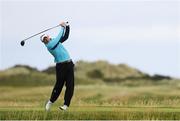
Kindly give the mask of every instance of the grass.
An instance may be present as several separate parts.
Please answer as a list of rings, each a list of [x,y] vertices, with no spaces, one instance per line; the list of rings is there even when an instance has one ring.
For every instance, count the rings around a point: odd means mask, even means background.
[[[123,120],[127,119],[131,120],[136,119],[136,120],[141,119],[167,119],[171,120],[176,119],[180,119],[180,109],[174,108],[158,107],[160,108],[154,107],[155,108],[149,107],[125,107],[105,106],[83,106],[77,107],[73,106],[66,112],[65,112],[55,109],[51,110],[51,112],[45,112],[44,109],[18,109],[10,109],[12,110],[7,109],[3,109],[0,111],[1,119],[2,120],[7,120],[9,119],[14,120],[12,119],[21,120],[29,119],[32,120],[44,120],[48,119],[49,120],[66,119],[70,120],[74,119],[78,120],[79,119],[84,119],[88,120],[90,119],[97,120],[101,120],[105,119],[112,120],[123,119]]]
[[[51,112],[45,112],[44,107],[45,103],[51,94],[52,86],[36,87],[17,87],[1,86],[0,91],[1,92],[0,99],[0,120],[56,120],[61,120],[66,119],[73,120],[71,119],[102,120],[127,120],[136,120],[141,119],[148,120],[153,119],[155,120],[160,119],[175,120],[180,120],[180,91],[179,82],[173,82],[170,84],[165,84],[142,86],[135,86],[131,87],[122,85],[89,85],[85,86],[79,85],[75,87],[75,91],[74,96],[72,100],[71,107],[65,112],[59,110],[58,107],[59,105],[63,104],[63,100],[64,90],[57,101],[53,106]]]

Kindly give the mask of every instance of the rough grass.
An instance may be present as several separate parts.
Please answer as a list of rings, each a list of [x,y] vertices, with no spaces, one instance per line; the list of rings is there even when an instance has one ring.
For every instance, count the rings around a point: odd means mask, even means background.
[[[143,86],[135,86],[131,87],[119,85],[100,85],[76,86],[74,96],[72,101],[71,106],[66,112],[60,111],[58,108],[59,105],[63,104],[64,89],[60,97],[57,101],[53,106],[51,112],[46,112],[44,109],[45,102],[47,101],[51,93],[52,86],[38,87],[8,87],[2,86],[0,89],[0,120],[18,120],[22,119],[31,120],[42,120],[46,119],[50,120],[65,119],[87,119],[97,120],[99,119],[104,120],[102,119],[114,120],[127,119],[131,120],[136,119],[148,119],[146,120],[155,119],[166,119],[170,120],[179,119],[180,121],[180,91],[179,82],[172,82],[171,84],[167,84]]]

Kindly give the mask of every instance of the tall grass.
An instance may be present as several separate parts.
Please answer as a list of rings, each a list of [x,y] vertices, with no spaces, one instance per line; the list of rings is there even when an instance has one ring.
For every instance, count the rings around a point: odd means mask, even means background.
[[[67,112],[63,112],[58,109],[58,106],[63,104],[64,89],[57,102],[53,105],[52,110],[48,113],[44,111],[44,107],[45,103],[49,98],[53,86],[33,87],[19,87],[1,86],[0,90],[1,94],[0,99],[0,119],[3,120],[14,119],[18,120],[23,119],[36,120],[40,119],[42,120],[47,119],[51,120],[52,119],[109,119],[107,120],[116,119],[155,119],[166,119],[171,120],[176,119],[180,119],[180,91],[179,82],[175,81],[168,84],[162,84],[142,86],[141,85],[137,86],[113,85],[102,84],[100,85],[89,85],[85,86],[83,85],[79,85],[75,87],[75,91],[70,108]]]

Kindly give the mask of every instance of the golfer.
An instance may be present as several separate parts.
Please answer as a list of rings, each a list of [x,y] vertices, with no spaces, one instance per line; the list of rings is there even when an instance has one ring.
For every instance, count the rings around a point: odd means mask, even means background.
[[[56,82],[52,91],[51,97],[50,98],[45,107],[46,111],[49,111],[52,104],[56,101],[60,94],[65,82],[66,88],[64,98],[64,105],[60,106],[59,108],[62,110],[67,110],[68,106],[69,107],[74,90],[74,65],[69,55],[69,54],[62,44],[62,43],[68,39],[69,35],[70,27],[65,22],[61,22],[63,23],[60,23],[60,29],[59,33],[56,38],[51,38],[50,36],[43,34],[40,38],[47,48],[48,51],[54,56],[54,60],[56,64]]]

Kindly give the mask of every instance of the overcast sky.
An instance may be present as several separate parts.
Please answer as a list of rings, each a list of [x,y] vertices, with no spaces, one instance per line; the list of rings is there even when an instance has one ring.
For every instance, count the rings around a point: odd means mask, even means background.
[[[167,1],[159,0],[140,0],[136,1],[128,0],[94,0],[90,1],[76,0],[72,1],[72,0],[30,0],[26,1],[20,0],[0,0],[0,45],[0,71],[16,64],[26,64],[40,69],[44,69],[51,65],[54,65],[53,58],[48,52],[45,47],[40,41],[38,36],[29,40],[24,47],[19,46],[20,41],[25,38],[40,31],[56,25],[63,21],[69,21],[71,28],[70,38],[64,44],[74,61],[81,60],[95,61],[96,60],[106,60],[112,63],[118,64],[119,63],[125,63],[150,74],[162,74],[176,77],[180,77],[180,2],[172,0]],[[58,28],[45,33],[55,37],[58,33]]]

